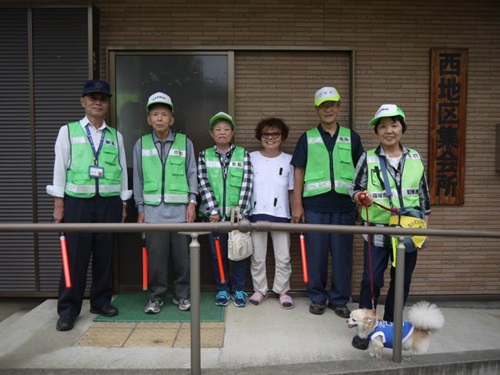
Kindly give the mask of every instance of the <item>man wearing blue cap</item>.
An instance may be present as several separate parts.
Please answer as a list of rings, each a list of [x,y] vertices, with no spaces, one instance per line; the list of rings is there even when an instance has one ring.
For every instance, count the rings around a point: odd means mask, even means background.
[[[53,218],[56,223],[122,223],[126,217],[126,201],[132,196],[132,191],[128,189],[127,167],[122,135],[114,128],[108,126],[104,121],[109,109],[110,91],[109,84],[102,80],[89,80],[84,85],[80,101],[86,116],[78,121],[68,123],[60,128],[55,146],[55,157],[53,179],[53,185],[48,185],[46,189],[48,194],[54,197],[54,205]],[[56,327],[59,331],[71,330],[81,310],[86,284],[89,261],[92,255],[92,284],[90,290],[90,312],[106,316],[118,315],[118,311],[111,303],[112,292],[111,281],[111,271],[114,237],[114,233],[98,233],[76,232],[66,234],[69,265],[72,282],[72,288],[66,288],[63,274],[61,275],[57,308],[59,317]]]
[[[356,164],[364,151],[359,135],[350,128],[339,125],[337,121],[340,104],[340,95],[334,87],[323,87],[316,92],[314,104],[320,121],[319,125],[303,134],[298,141],[291,163],[295,168],[294,192],[292,202],[292,222],[313,224],[354,225],[356,217],[355,203],[351,199],[348,193],[353,179]],[[353,252],[353,235],[336,233],[306,233],[307,258],[309,270],[309,281],[307,285],[307,292],[311,302],[309,309],[310,313],[320,315],[324,313],[327,305],[340,317],[348,318],[350,314],[347,304],[351,296],[351,275]],[[331,288],[327,291],[328,258],[330,254],[332,263]]]

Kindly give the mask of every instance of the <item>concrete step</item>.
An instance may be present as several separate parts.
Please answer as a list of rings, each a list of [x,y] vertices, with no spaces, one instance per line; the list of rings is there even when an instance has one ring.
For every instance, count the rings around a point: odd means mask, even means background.
[[[262,366],[235,368],[214,368],[201,370],[202,375],[329,375],[363,374],[368,375],[432,375],[436,374],[471,375],[500,375],[500,350],[490,350],[488,351],[481,351],[450,353],[446,355],[434,355],[420,356],[417,364],[407,361],[400,364],[381,360],[353,361],[338,361],[288,365]],[[37,369],[0,369],[0,375],[93,375],[97,374],[102,375],[181,375],[194,374],[190,369],[75,369]]]
[[[329,309],[321,316],[311,315],[308,311],[308,298],[295,298],[295,309],[284,311],[276,299],[270,299],[260,306],[250,305],[243,309],[230,305],[225,310],[224,344],[222,348],[201,349],[201,373],[205,375],[265,375],[354,374],[426,374],[476,374],[481,375],[500,374],[500,310],[465,307],[458,308],[442,307],[446,320],[445,329],[433,336],[429,353],[418,356],[410,356],[404,353],[402,363],[393,363],[391,350],[384,351],[382,360],[371,359],[368,352],[351,348],[351,340],[354,332],[347,328],[345,320],[338,317]],[[94,324],[95,315],[89,313],[89,300],[84,301],[82,312],[73,330],[66,332],[59,332],[55,330],[57,300],[47,300],[28,313],[15,317],[0,325],[0,375],[88,375],[92,374],[119,375],[194,374],[191,370],[191,348],[137,347],[110,347],[78,346],[74,345]]]

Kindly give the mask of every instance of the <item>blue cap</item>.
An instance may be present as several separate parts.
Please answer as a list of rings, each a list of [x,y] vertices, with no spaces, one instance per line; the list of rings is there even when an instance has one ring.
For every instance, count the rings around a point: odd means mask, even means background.
[[[82,95],[83,96],[94,93],[100,93],[110,97],[112,96],[109,85],[106,81],[100,80],[90,80],[86,81],[83,88]]]

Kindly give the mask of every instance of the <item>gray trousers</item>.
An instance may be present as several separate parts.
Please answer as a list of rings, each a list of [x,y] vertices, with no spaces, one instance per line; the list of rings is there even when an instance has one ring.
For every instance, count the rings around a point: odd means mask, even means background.
[[[190,296],[190,267],[189,255],[188,236],[174,232],[148,232],[146,235],[146,244],[148,252],[148,266],[149,300],[160,300],[164,301],[167,294],[169,261],[172,260],[174,275],[174,296],[178,299],[188,299]]]

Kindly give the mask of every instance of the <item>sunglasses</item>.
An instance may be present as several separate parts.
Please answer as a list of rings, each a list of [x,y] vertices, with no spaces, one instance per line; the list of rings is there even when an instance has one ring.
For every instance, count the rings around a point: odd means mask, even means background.
[[[280,137],[281,135],[281,133],[279,132],[265,132],[261,134],[261,138],[267,138],[276,139]]]

